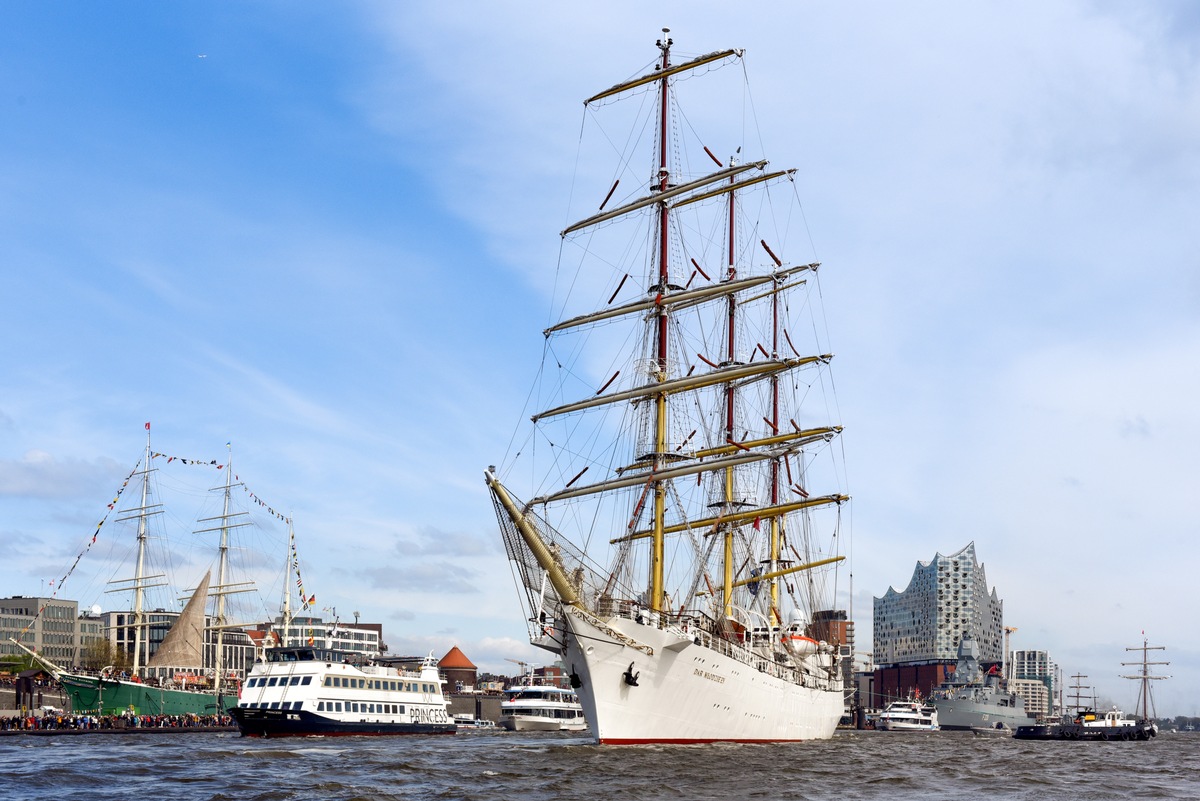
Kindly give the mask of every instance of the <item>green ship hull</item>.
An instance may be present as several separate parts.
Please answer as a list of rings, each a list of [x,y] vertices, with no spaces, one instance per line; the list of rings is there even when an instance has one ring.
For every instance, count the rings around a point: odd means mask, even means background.
[[[209,692],[192,691],[154,687],[136,682],[60,673],[59,679],[65,692],[71,700],[72,711],[79,714],[118,715],[128,712],[139,715],[217,715],[219,699],[221,714],[238,704],[237,694],[217,696]]]

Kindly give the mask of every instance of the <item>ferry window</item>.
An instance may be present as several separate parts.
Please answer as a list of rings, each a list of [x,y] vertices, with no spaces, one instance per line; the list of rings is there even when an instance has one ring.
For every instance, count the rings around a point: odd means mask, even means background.
[[[404,714],[405,710],[405,709],[404,705],[398,705],[397,710],[397,714]]]
[[[325,707],[325,702],[323,701],[319,701],[317,705],[317,711],[324,711]]]
[[[336,711],[338,712],[342,712],[343,710],[343,703],[341,702],[336,702]]]
[[[269,709],[278,709],[279,707],[279,702],[273,702],[269,704]]]
[[[343,686],[342,685],[342,678],[340,677],[335,677],[334,676],[333,681],[334,686],[339,687]]]
[[[271,677],[268,681],[268,686],[271,687],[276,686],[278,681],[278,677]]]
[[[312,676],[304,676],[301,681],[301,685],[309,685],[312,680]]]
[[[362,679],[358,679],[358,685],[360,688],[364,688],[366,683],[366,681]]]
[[[328,687],[332,686],[332,677],[326,676],[324,679],[324,685],[322,686]]]
[[[368,707],[368,712],[372,714],[376,712],[376,705],[374,704],[369,704]]]
[[[289,686],[295,686],[299,685],[301,676],[294,676],[290,678]]]

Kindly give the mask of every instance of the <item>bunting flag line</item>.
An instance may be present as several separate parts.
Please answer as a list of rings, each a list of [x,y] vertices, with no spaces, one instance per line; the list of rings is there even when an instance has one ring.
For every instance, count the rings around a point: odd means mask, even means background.
[[[296,584],[298,588],[301,603],[304,610],[310,610],[314,608],[316,598],[315,594],[310,596],[306,594],[300,570],[300,564],[294,536],[293,534],[290,545],[291,553],[290,552],[291,564],[296,576]]]
[[[217,460],[205,460],[189,459],[156,452],[152,452],[151,458],[165,458],[168,464],[178,461],[184,464],[194,465],[211,466],[219,470],[223,469],[225,465],[217,463]]]
[[[91,538],[62,577],[56,581],[52,579],[49,584],[53,591],[49,599],[55,599],[66,581],[72,574],[82,559],[95,543],[104,524],[115,509],[121,496],[141,466],[141,458],[125,478],[111,501],[107,505],[108,510],[98,524]],[[166,464],[177,463],[212,467],[219,471],[224,469],[225,465],[214,459],[208,460],[185,458],[151,451],[151,459],[165,459]],[[270,514],[290,526],[293,520],[276,511],[263,501],[235,476],[234,477],[251,499]],[[299,564],[293,541],[292,547],[301,599],[305,609],[310,608],[315,602],[315,595],[307,598],[302,584],[299,580]],[[40,617],[46,607],[44,604],[18,634],[16,638],[18,642],[30,630]],[[145,423],[146,430],[150,430],[150,423]]]
[[[62,577],[56,580],[52,579],[49,584],[53,589],[50,599],[55,599],[66,581],[72,574],[83,557],[97,541],[102,527],[116,506],[120,498],[141,465],[140,459],[125,478],[116,492],[111,502],[106,505],[108,510],[98,524],[91,538]],[[17,635],[16,639],[19,643],[23,636],[30,630],[40,617],[47,605],[42,605],[37,612]]]
[[[239,477],[235,474],[234,478],[243,488],[250,498],[262,508],[266,509],[268,513],[290,526],[292,523],[292,519],[283,515],[270,506],[249,489],[245,484],[241,482]]]

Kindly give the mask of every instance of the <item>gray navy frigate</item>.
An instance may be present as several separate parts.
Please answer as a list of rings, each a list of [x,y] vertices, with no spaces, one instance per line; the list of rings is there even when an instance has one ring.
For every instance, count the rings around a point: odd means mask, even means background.
[[[937,711],[939,723],[943,730],[967,730],[973,727],[993,727],[1002,722],[1011,728],[1031,723],[1032,719],[1026,712],[1023,698],[1003,687],[1001,676],[995,673],[984,674],[979,662],[979,647],[975,640],[964,636],[959,645],[957,665],[953,677],[934,690],[931,702]]]

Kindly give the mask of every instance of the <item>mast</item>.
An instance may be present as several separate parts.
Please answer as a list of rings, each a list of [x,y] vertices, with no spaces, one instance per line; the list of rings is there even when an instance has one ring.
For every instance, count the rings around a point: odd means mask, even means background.
[[[784,517],[771,517],[770,522],[770,558],[769,573],[777,573],[780,568]],[[771,401],[771,428],[778,433],[780,424],[779,403],[779,375],[772,375],[770,379]],[[776,291],[772,296],[772,359],[778,358],[779,348],[779,312],[780,292]],[[770,471],[769,504],[774,507],[779,501],[780,457],[771,461]],[[770,581],[770,619],[781,625],[783,621],[778,619],[779,599],[779,578],[775,577]],[[775,285],[777,290],[781,287],[781,279],[776,278]],[[791,458],[785,454],[782,458]]]
[[[1144,638],[1142,647],[1126,647],[1125,651],[1141,651],[1143,659],[1139,662],[1122,663],[1123,666],[1141,666],[1141,673],[1134,675],[1121,677],[1141,681],[1140,698],[1141,719],[1151,720],[1151,703],[1150,684],[1151,680],[1162,680],[1170,677],[1150,675],[1150,665],[1169,665],[1169,662],[1162,661],[1148,662],[1148,651],[1153,650],[1165,650],[1165,646],[1148,646],[1148,640]]]
[[[726,619],[732,616],[733,574],[733,543],[734,527],[728,523],[723,526],[723,614]],[[735,238],[736,196],[731,189],[728,199],[728,226],[727,269],[724,282],[732,282],[736,277],[734,236]],[[737,303],[735,294],[731,291],[727,298],[727,311],[726,364],[733,365],[736,360],[736,319]],[[727,383],[724,388],[725,414],[725,442],[736,442],[735,423],[735,391],[733,383]],[[724,471],[724,505],[723,510],[726,514],[733,512],[735,489],[735,468],[731,466]],[[736,178],[731,176],[730,185],[736,184]]]
[[[285,573],[283,585],[282,622],[282,634],[279,645],[286,648],[288,632],[292,618],[290,600],[291,593],[290,589],[291,583],[291,568],[298,571],[298,560],[296,556],[294,528],[289,517],[289,548],[287,560],[285,564]]]
[[[231,626],[227,624],[225,594],[252,591],[241,586],[246,583],[232,584],[228,582],[228,564],[229,534],[232,529],[250,525],[248,520],[230,522],[233,518],[249,516],[247,512],[231,512],[233,482],[231,444],[227,443],[229,453],[224,467],[226,475],[224,485],[214,489],[223,491],[223,510],[220,516],[202,519],[198,522],[220,521],[219,526],[198,530],[194,533],[220,532],[217,584],[212,593],[216,598],[216,608],[213,622],[210,628],[215,630],[215,652],[213,661],[215,674],[214,692],[217,697],[219,712],[224,669],[223,631]]]
[[[655,479],[653,485],[654,497],[651,566],[650,608],[654,611],[663,612],[664,576],[664,548],[665,486],[662,480]],[[658,191],[665,192],[669,189],[668,148],[670,49],[673,42],[668,36],[669,29],[663,28],[663,38],[656,42],[661,51],[660,111]],[[669,208],[666,202],[659,202],[658,207],[658,281],[650,292],[665,293],[669,287]],[[667,393],[661,392],[655,396],[655,440],[653,457],[654,471],[658,472],[663,467],[666,448],[667,414]],[[657,335],[656,346],[657,382],[666,382],[668,375],[668,333],[669,313],[668,309],[660,309],[656,315]]]
[[[149,477],[152,470],[150,465],[152,457],[150,438],[150,422],[145,423],[146,433],[146,447],[143,459],[141,502],[137,508],[119,510],[123,517],[118,517],[116,523],[137,519],[137,552],[134,578],[113,580],[110,584],[132,584],[105,591],[122,593],[132,589],[134,593],[133,621],[131,626],[134,630],[134,647],[132,667],[133,675],[138,675],[142,662],[144,618],[144,589],[151,587],[165,586],[165,582],[146,583],[153,579],[164,578],[163,573],[150,576],[145,575],[145,559],[147,538],[147,520],[151,515],[162,514],[161,504],[150,505],[149,500]]]
[[[226,603],[224,589],[227,582],[228,550],[228,537],[229,533],[228,518],[230,514],[232,467],[231,446],[227,444],[229,451],[226,467],[226,478],[224,490],[221,535],[219,550],[218,580],[219,593],[217,597],[215,622],[217,626],[215,645],[216,650],[214,666],[216,673],[214,690],[218,700],[221,696],[223,676],[223,636],[226,620],[225,609]]]
[[[150,425],[146,423],[146,445],[144,461],[144,470],[141,495],[140,510],[137,533],[137,554],[135,570],[134,617],[134,654],[132,668],[132,675],[137,675],[141,666],[141,659],[143,635],[143,618],[144,592],[142,584],[146,543],[146,518],[145,511],[148,503],[151,450],[150,439]]]
[[[1077,713],[1087,708],[1082,703],[1085,697],[1082,692],[1087,686],[1081,683],[1082,680],[1088,678],[1085,674],[1075,674],[1070,677],[1075,683],[1071,685],[1070,689],[1074,691],[1073,695],[1069,696],[1075,703],[1074,707]]]

